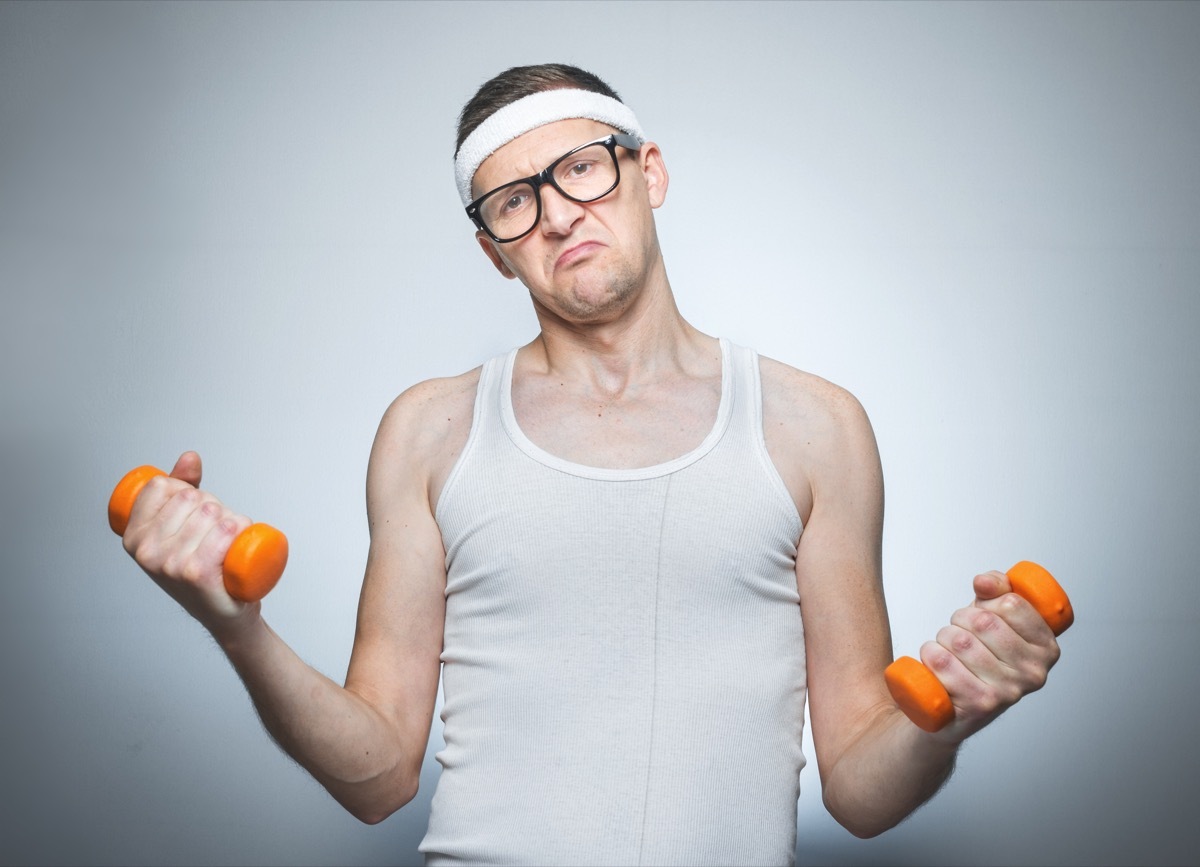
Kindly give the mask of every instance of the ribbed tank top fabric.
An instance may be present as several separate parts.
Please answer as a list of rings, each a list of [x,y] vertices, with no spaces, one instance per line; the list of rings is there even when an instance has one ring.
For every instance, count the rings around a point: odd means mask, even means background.
[[[444,747],[427,833],[420,846],[428,864],[594,865],[793,864],[806,688],[804,638],[794,568],[802,522],[765,448],[757,354],[722,339],[722,391],[715,425],[699,447],[668,463],[637,469],[600,469],[572,463],[547,453],[523,436],[512,409],[511,387],[516,351],[488,361],[482,369],[471,432],[435,510],[447,552],[446,617],[442,658]]]

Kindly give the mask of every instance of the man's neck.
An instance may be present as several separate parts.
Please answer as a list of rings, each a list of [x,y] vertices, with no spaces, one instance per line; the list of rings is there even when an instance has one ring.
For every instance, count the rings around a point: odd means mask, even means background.
[[[512,405],[518,427],[539,448],[561,459],[586,466],[619,469],[654,466],[677,458],[696,448],[714,427],[722,393],[722,355],[718,341],[698,331],[681,317],[664,280],[663,291],[643,294],[623,314],[603,323],[568,323],[544,317],[542,334],[518,353],[512,381]]]
[[[599,392],[619,398],[630,386],[707,367],[714,356],[715,342],[688,323],[679,312],[664,272],[660,280],[651,281],[627,308],[608,321],[583,323],[566,321],[541,309],[537,311],[542,330],[538,338],[522,351],[525,369],[534,373],[586,385]]]

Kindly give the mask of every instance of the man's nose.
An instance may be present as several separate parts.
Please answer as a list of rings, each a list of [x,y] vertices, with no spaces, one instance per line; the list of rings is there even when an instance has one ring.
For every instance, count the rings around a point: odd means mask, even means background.
[[[541,231],[551,234],[566,234],[587,213],[582,205],[566,197],[550,184],[546,183],[540,189],[542,204]]]

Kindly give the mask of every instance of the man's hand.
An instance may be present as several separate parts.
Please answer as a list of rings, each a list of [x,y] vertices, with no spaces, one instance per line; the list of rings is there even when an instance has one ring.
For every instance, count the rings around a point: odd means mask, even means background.
[[[960,742],[989,723],[1025,695],[1041,688],[1060,653],[1053,631],[1030,603],[1014,592],[1007,575],[997,570],[975,576],[973,583],[976,598],[972,604],[955,612],[948,625],[940,630],[936,639],[923,645],[920,652],[921,660],[938,678],[946,688],[956,709],[955,721],[933,736],[951,742]]]
[[[229,630],[259,610],[258,604],[247,605],[230,597],[224,586],[222,566],[226,553],[236,536],[252,523],[250,519],[229,510],[215,496],[199,489],[202,472],[201,456],[189,450],[180,456],[169,476],[158,476],[148,481],[135,502],[123,539],[125,549],[151,578],[215,635]]]

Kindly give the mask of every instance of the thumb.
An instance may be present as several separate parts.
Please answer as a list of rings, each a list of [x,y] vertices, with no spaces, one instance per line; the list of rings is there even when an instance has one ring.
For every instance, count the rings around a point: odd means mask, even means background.
[[[973,583],[973,588],[976,595],[976,603],[997,598],[1011,591],[1011,585],[1006,574],[998,571],[992,571],[975,576]]]
[[[176,462],[169,476],[186,482],[198,488],[200,484],[202,473],[202,464],[200,456],[197,452],[189,450],[183,453]]]

